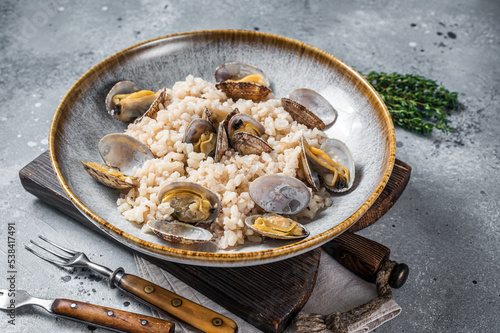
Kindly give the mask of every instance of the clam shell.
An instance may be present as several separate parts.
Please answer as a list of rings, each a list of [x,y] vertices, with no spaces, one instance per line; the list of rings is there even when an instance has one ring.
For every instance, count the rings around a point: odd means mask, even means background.
[[[304,140],[306,140],[303,136],[301,139],[301,147],[300,164],[302,169],[304,173],[305,178],[307,182],[312,188],[315,191],[319,191],[321,184],[320,186],[320,181],[318,175],[316,171],[312,169],[308,161],[306,153],[305,154]]]
[[[208,107],[205,107],[205,108],[202,115],[202,119],[206,120],[214,126],[216,125],[215,121],[213,117],[212,113]]]
[[[148,227],[158,236],[166,241],[181,244],[188,245],[201,243],[210,241],[213,237],[212,233],[205,229],[177,221],[172,222],[166,221],[154,220],[147,223]]]
[[[317,116],[312,112],[302,105],[288,98],[282,98],[281,103],[282,107],[289,113],[294,120],[300,123],[306,125],[309,129],[316,128],[323,131],[326,127],[325,123]]]
[[[227,150],[229,147],[229,142],[228,137],[225,126],[224,125],[222,121],[219,125],[219,127],[217,135],[217,141],[214,159],[215,163],[219,163]]]
[[[108,134],[101,139],[98,145],[98,149],[101,156],[108,166],[119,169],[120,172],[126,175],[130,175],[133,174],[134,169],[141,167],[146,161],[154,158],[154,156],[150,149],[145,144],[130,136],[119,133],[115,133],[113,134]]]
[[[259,155],[264,152],[269,153],[273,151],[273,148],[265,141],[259,137],[249,133],[243,132],[236,132],[231,138],[231,146],[242,155],[247,155],[254,154]]]
[[[138,123],[140,121],[145,117],[154,118],[159,110],[160,110],[160,104],[163,104],[165,108],[167,103],[167,102],[171,101],[172,96],[168,94],[167,89],[168,88],[164,88],[159,91],[158,95],[149,108],[146,112],[135,120],[134,123]]]
[[[313,90],[304,88],[292,90],[288,98],[303,106],[307,109],[314,114],[324,122],[326,127],[332,126],[336,121],[338,114],[331,104],[320,94]]]
[[[203,195],[210,203],[215,209],[209,216],[205,221],[196,221],[199,222],[210,222],[217,218],[220,213],[222,206],[219,197],[214,193],[208,189],[198,184],[190,182],[173,182],[159,187],[157,199],[161,202],[166,193],[172,190],[178,189],[186,187],[196,192],[204,194]]]
[[[183,142],[195,144],[199,141],[201,137],[205,132],[209,132],[216,133],[214,125],[205,119],[198,118],[191,121],[191,122],[186,129],[183,139]],[[206,154],[209,156],[214,156],[215,148]]]
[[[230,98],[236,101],[240,99],[253,100],[251,101],[257,102],[265,98],[271,93],[271,89],[265,86],[260,85],[249,82],[240,82],[224,81],[216,84],[216,88],[224,92],[228,98]]]
[[[228,80],[239,80],[247,76],[252,74],[256,74],[260,75],[266,84],[266,86],[270,86],[270,81],[267,75],[260,69],[252,65],[244,63],[238,62],[230,62],[232,63],[227,63],[220,66],[215,70],[215,78],[216,82],[220,82]]]
[[[265,133],[265,128],[261,123],[251,116],[246,114],[240,113],[235,115],[231,118],[229,122],[227,131],[230,138],[233,136],[234,131],[235,131],[239,128],[236,128],[238,122],[245,123],[250,123],[260,132],[259,136]]]
[[[81,162],[87,172],[95,179],[102,184],[109,187],[122,190],[129,189],[138,186],[138,178],[130,176],[128,177],[132,182],[128,182],[120,178],[110,174],[103,170],[109,169],[111,171],[117,172],[113,169],[104,164],[100,164],[94,163],[94,164],[99,166],[99,168],[95,167],[91,162]],[[122,174],[123,177],[127,177],[126,176]]]
[[[344,192],[349,190],[353,185],[355,178],[355,164],[353,156],[351,152],[345,143],[339,140],[335,139],[327,139],[319,148],[331,157],[334,161],[346,167],[349,171],[349,182],[346,187],[340,189],[326,186],[330,191],[337,192]]]
[[[302,229],[303,233],[302,235],[288,235],[288,236],[276,234],[257,229],[253,227],[254,221],[258,218],[262,216],[263,215],[251,215],[253,216],[248,216],[245,220],[245,224],[251,229],[257,233],[267,237],[278,239],[288,239],[290,240],[295,239],[299,239],[307,237],[310,234],[308,230],[301,224],[297,222],[297,225]]]
[[[267,175],[258,178],[250,184],[249,191],[250,196],[255,203],[266,212],[271,212],[281,214],[293,215],[298,213],[305,209],[309,205],[311,198],[311,193],[308,187],[301,181],[295,178],[281,175]]]

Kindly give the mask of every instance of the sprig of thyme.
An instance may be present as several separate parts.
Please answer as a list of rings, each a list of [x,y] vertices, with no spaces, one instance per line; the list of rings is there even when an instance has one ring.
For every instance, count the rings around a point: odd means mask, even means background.
[[[447,116],[450,111],[458,108],[458,100],[456,92],[450,92],[442,86],[433,81],[417,75],[404,74],[393,73],[389,74],[381,72],[379,73],[373,71],[364,76],[373,86],[384,101],[392,117],[394,124],[416,132],[428,134],[435,128],[445,131],[452,131],[451,127],[447,126]]]

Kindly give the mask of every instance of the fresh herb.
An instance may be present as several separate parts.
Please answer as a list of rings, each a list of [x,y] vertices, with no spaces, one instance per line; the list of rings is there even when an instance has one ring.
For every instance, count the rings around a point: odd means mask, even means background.
[[[428,134],[435,128],[445,131],[452,131],[451,127],[447,126],[447,116],[451,110],[456,110],[458,106],[457,92],[450,92],[433,81],[417,75],[404,75],[396,73],[389,74],[385,73],[371,72],[364,77],[373,85],[385,103],[392,117],[394,124],[416,132]]]

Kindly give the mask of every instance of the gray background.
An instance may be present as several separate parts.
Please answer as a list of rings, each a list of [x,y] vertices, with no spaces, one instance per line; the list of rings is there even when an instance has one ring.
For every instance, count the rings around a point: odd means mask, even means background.
[[[460,109],[449,116],[454,133],[435,132],[428,137],[396,129],[397,157],[413,167],[411,180],[400,200],[380,221],[360,233],[389,247],[395,260],[407,263],[411,269],[409,280],[403,288],[394,291],[394,299],[404,308],[401,316],[379,328],[376,332],[500,332],[500,270],[499,145],[500,109],[499,104],[500,4],[499,0],[390,1],[240,1],[104,1],[60,1],[1,1],[0,6],[0,80],[1,176],[0,277],[4,286],[7,275],[7,223],[16,222],[17,289],[26,289],[39,296],[75,298],[148,314],[147,308],[113,290],[108,290],[104,282],[91,273],[64,271],[47,265],[24,250],[23,245],[40,233],[76,249],[93,248],[91,258],[111,267],[122,266],[129,272],[137,272],[131,254],[111,244],[102,237],[42,203],[23,189],[17,172],[46,149],[50,122],[59,100],[80,75],[102,59],[132,44],[162,35],[193,30],[227,28],[263,31],[298,39],[332,54],[363,72],[370,70],[418,74],[436,80],[450,90],[459,92]],[[8,324],[6,315],[0,315],[0,330],[23,332],[90,332],[86,326],[45,316],[41,310],[19,309],[15,327]]]

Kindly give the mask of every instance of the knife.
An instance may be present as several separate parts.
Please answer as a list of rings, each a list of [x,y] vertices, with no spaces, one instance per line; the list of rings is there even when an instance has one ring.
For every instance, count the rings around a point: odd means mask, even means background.
[[[5,310],[11,313],[15,313],[16,309],[28,305],[36,305],[42,307],[48,312],[67,319],[99,327],[118,332],[151,333],[173,333],[175,324],[171,322],[157,318],[120,310],[82,302],[60,298],[56,299],[45,299],[34,297],[24,290],[0,289],[0,309]]]

